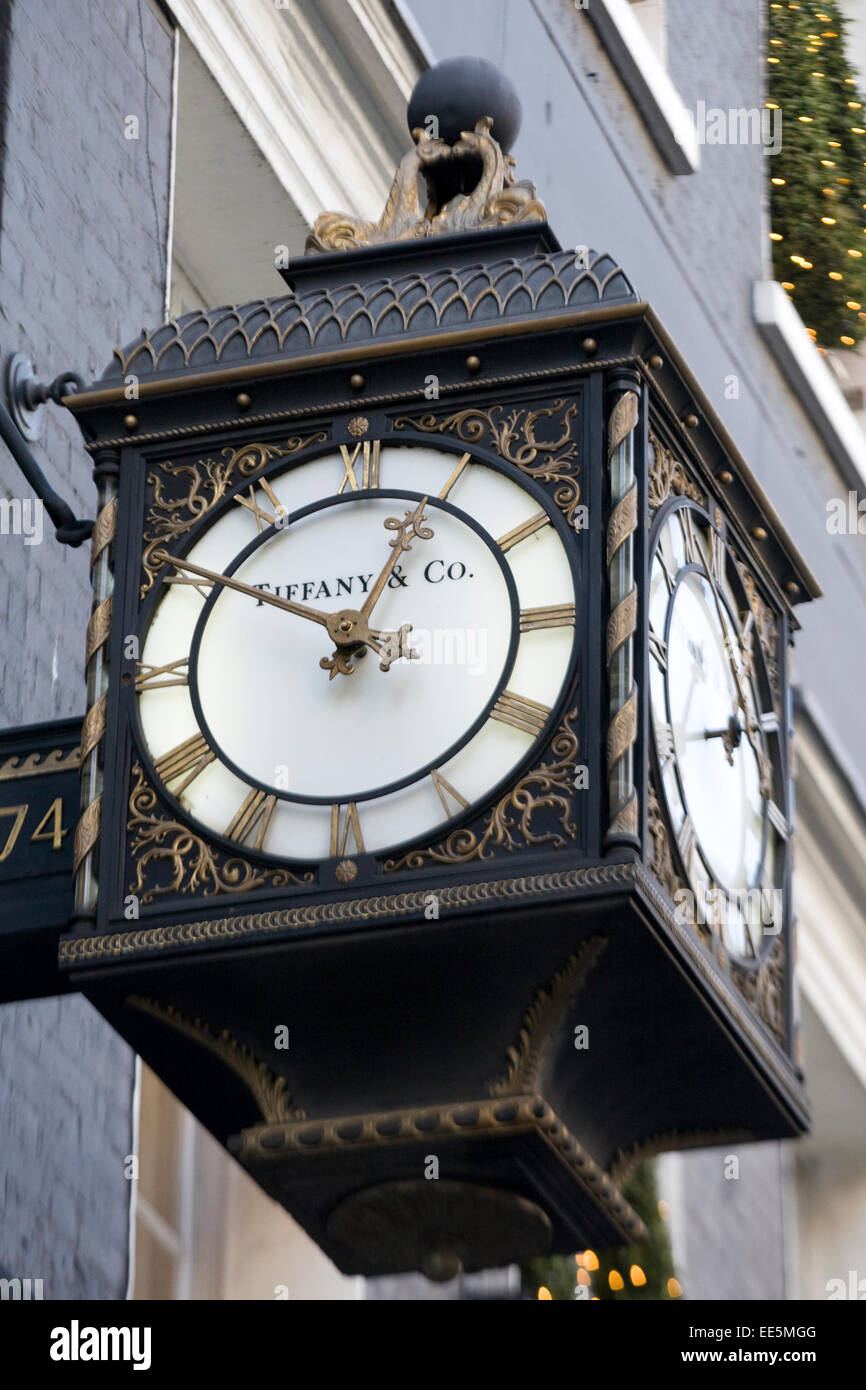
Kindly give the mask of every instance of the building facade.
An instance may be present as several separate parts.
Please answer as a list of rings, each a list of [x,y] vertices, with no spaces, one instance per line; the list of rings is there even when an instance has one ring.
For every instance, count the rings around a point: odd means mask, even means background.
[[[468,6],[459,0],[284,0],[120,0],[116,3],[0,1],[0,355],[27,350],[46,379],[67,368],[95,380],[115,347],[174,313],[281,293],[274,257],[301,254],[306,232],[324,208],[377,219],[407,140],[404,104],[427,64],[467,52],[488,57],[515,82],[524,111],[515,153],[519,176],[534,179],[561,245],[609,251],[661,317],[820,583],[825,597],[804,610],[797,644],[798,818],[796,850],[802,1057],[815,1117],[812,1135],[794,1143],[667,1153],[657,1161],[679,1281],[690,1299],[828,1298],[831,1281],[866,1269],[866,1030],[861,1001],[866,995],[866,725],[860,712],[866,653],[858,635],[866,600],[866,540],[827,530],[827,502],[866,487],[866,444],[856,394],[859,354],[830,371],[771,275],[767,187],[770,155],[739,121],[722,144],[701,140],[701,111],[761,112],[766,98],[763,0],[487,0]],[[4,1277],[42,1278],[45,1298],[398,1298],[516,1296],[520,1281],[507,1270],[437,1289],[419,1278],[368,1283],[342,1277],[283,1211],[273,1205],[78,995],[0,1007],[0,1264]],[[83,713],[83,640],[90,600],[87,554],[56,545],[47,524],[42,545],[0,536],[2,723],[10,726]],[[94,512],[89,467],[74,421],[54,406],[34,451],[79,516]],[[22,497],[23,479],[0,451],[2,496]],[[863,58],[863,21],[850,32],[852,64]],[[664,1037],[645,1039],[664,1066]]]

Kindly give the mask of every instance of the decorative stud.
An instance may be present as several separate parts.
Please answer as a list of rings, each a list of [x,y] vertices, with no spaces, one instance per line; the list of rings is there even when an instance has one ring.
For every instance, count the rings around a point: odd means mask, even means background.
[[[124,418],[124,426],[127,431],[131,432],[137,429],[139,421],[137,416],[133,414],[127,414]]]
[[[588,337],[582,340],[581,347],[585,354],[592,355],[596,353],[598,349],[598,345],[597,340],[591,337]]]
[[[785,585],[785,590],[788,595],[793,598],[798,596],[801,591],[800,586],[795,580],[788,580]]]
[[[355,862],[350,859],[344,859],[336,866],[335,875],[340,883],[347,884],[353,881],[357,875],[358,870]]]
[[[664,359],[657,353],[653,353],[647,360],[650,368],[656,371],[660,370],[664,364]]]
[[[690,429],[695,429],[699,423],[699,418],[695,413],[691,412],[683,416],[683,424]]]
[[[350,386],[353,391],[359,391],[365,386],[365,377],[360,373],[353,373],[350,378]]]
[[[718,472],[717,477],[718,481],[724,486],[729,486],[733,481],[733,475],[731,471],[723,468]]]
[[[481,369],[481,360],[476,354],[470,354],[466,359],[466,365],[468,370],[472,373],[478,373]]]
[[[362,416],[352,418],[347,427],[349,434],[356,438],[365,434],[369,428],[369,422],[367,418]]]
[[[766,539],[768,534],[765,528],[761,525],[757,525],[752,528],[751,533],[754,539],[758,541],[762,541]]]
[[[236,405],[241,411],[245,411],[249,409],[251,405],[251,398],[249,394],[245,392],[239,392],[236,397]]]

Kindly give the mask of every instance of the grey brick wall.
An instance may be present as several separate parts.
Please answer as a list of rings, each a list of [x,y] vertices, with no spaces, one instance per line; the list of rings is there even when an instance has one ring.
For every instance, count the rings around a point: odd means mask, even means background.
[[[733,1146],[685,1153],[680,1157],[686,1231],[684,1267],[676,1269],[689,1300],[762,1301],[783,1299],[790,1295],[786,1285],[785,1175],[781,1144]],[[729,1155],[739,1159],[739,1177],[725,1177]]]
[[[164,317],[172,52],[172,38],[150,0],[14,0],[11,6],[7,107],[0,207],[0,357],[3,367],[14,350],[29,351],[45,379],[67,368],[91,379],[100,374],[115,347]],[[122,1173],[122,1157],[130,1149],[133,1055],[80,995],[5,1006],[0,1011],[0,1262],[10,1276],[43,1278],[45,1297],[123,1298],[126,1289],[129,1186]],[[11,725],[80,714],[84,711],[83,646],[90,599],[87,547],[75,552],[55,544],[48,520],[42,545],[26,547],[21,538],[0,535],[0,724]],[[68,413],[49,405],[45,433],[34,449],[52,483],[81,515],[94,515],[95,495],[79,432]],[[5,449],[0,448],[0,496],[25,496],[29,493]],[[124,139],[124,119],[139,116],[140,139]]]

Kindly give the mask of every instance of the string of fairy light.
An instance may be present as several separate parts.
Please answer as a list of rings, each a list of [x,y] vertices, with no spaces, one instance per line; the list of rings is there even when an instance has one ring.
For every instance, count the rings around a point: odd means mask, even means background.
[[[824,346],[851,348],[866,335],[866,115],[856,78],[844,58],[844,22],[835,2],[809,4],[791,0],[771,0],[768,56],[770,97],[764,105],[771,111],[782,109],[785,165],[798,161],[794,180],[790,166],[771,175],[774,264],[784,289],[804,314],[810,336]],[[782,90],[793,78],[803,78],[796,83],[796,96],[780,100]],[[810,233],[804,222],[804,208],[815,220],[810,244],[804,244]],[[807,133],[809,127],[828,138],[810,142]],[[821,189],[813,208],[809,191]],[[805,127],[802,140],[797,140],[797,126]],[[793,230],[786,224],[800,215]],[[841,64],[848,75],[838,75]]]
[[[633,1261],[623,1273],[615,1267],[608,1270],[606,1280],[609,1291],[615,1296],[626,1290],[627,1284],[634,1288],[646,1287],[647,1277],[644,1267]],[[601,1277],[599,1256],[591,1248],[574,1254],[576,1287],[582,1287],[590,1291],[594,1288],[594,1278]],[[668,1298],[677,1299],[683,1296],[682,1285],[672,1276],[665,1281],[665,1291]],[[554,1301],[554,1294],[547,1285],[542,1284],[537,1288],[536,1301]],[[670,1208],[664,1200],[659,1200],[657,1204],[659,1214],[665,1222],[670,1219]],[[589,1292],[589,1301],[599,1301],[599,1294]]]

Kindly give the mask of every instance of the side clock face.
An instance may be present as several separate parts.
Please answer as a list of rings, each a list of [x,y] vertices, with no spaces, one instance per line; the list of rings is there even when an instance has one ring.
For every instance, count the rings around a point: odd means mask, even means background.
[[[163,552],[159,594],[145,635],[136,686],[141,734],[157,781],[193,821],[232,844],[285,860],[302,861],[394,848],[467,816],[545,737],[571,669],[575,632],[575,592],[568,555],[551,516],[530,491],[467,454],[368,441],[256,479],[237,491],[201,539],[183,556]]]
[[[694,897],[698,922],[716,924],[729,953],[740,961],[758,960],[780,929],[787,827],[780,727],[752,607],[739,572],[721,534],[701,508],[681,498],[663,509],[654,524],[650,584],[650,695],[659,777],[684,874]]]

